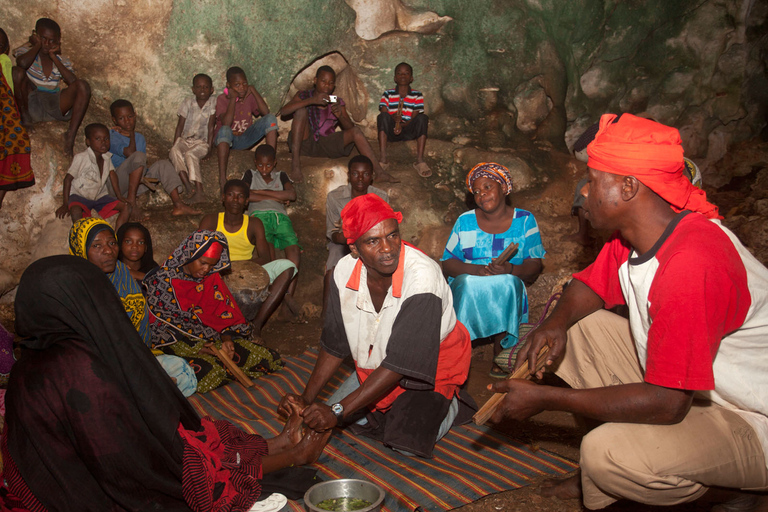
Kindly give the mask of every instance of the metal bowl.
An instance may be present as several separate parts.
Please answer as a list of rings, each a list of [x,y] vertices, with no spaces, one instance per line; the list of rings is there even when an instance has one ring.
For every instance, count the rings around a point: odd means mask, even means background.
[[[370,506],[360,509],[354,512],[378,512],[381,508],[385,495],[384,489],[377,485],[368,481],[356,479],[338,479],[319,483],[311,487],[304,495],[304,501],[306,509],[310,512],[328,512],[316,506],[316,505],[324,500],[345,497],[361,499],[372,503]]]

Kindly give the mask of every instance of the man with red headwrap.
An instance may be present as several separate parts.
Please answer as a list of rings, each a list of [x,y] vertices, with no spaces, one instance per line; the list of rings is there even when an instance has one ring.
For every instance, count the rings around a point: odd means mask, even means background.
[[[683,174],[683,152],[678,130],[627,114],[618,117],[609,113],[601,117],[599,131],[587,150],[589,157],[589,183],[583,188],[586,215],[595,228],[616,231],[591,266],[575,275],[551,316],[530,336],[517,361],[533,369],[541,346],[548,345],[547,365],[575,389],[555,388],[515,379],[494,385],[495,392],[509,392],[493,419],[525,419],[543,410],[563,410],[605,422],[585,436],[581,448],[581,473],[544,491],[562,498],[582,496],[587,509],[601,509],[622,498],[653,505],[671,505],[697,500],[711,487],[732,488],[736,498],[718,510],[767,510],[765,494],[738,493],[736,489],[768,490],[768,272],[719,221],[717,209]],[[629,321],[605,310],[618,304],[629,308]]]
[[[374,438],[405,454],[431,457],[434,445],[453,425],[469,419],[474,404],[461,387],[467,379],[471,355],[470,335],[454,314],[451,292],[437,263],[417,249],[401,241],[399,227],[402,216],[374,193],[353,198],[341,211],[342,230],[352,253],[341,259],[334,270],[321,340],[321,350],[314,370],[302,395],[285,395],[277,409],[288,416],[290,402],[299,404],[306,426],[318,431],[330,429],[343,422],[356,422],[350,427],[354,432]],[[356,371],[325,404],[313,402],[347,355],[354,360]]]

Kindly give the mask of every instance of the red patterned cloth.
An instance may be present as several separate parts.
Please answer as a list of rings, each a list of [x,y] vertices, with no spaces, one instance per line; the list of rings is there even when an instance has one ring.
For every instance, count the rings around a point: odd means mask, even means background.
[[[15,190],[25,188],[34,185],[35,180],[30,161],[31,146],[29,137],[26,130],[21,124],[21,118],[13,95],[4,75],[0,72],[0,190]]]
[[[178,431],[184,443],[182,478],[182,490],[185,501],[195,512],[220,511],[248,511],[258,498],[261,492],[262,467],[261,458],[268,453],[267,442],[261,437],[254,434],[247,434],[230,423],[205,417],[202,421],[202,430],[196,432],[185,429],[180,425]]]

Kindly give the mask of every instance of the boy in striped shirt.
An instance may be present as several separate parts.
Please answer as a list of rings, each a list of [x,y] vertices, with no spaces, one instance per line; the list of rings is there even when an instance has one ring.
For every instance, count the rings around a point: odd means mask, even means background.
[[[411,140],[417,140],[417,159],[413,166],[420,176],[429,177],[432,173],[430,168],[423,160],[424,150],[427,137],[429,117],[424,113],[424,100],[421,92],[410,88],[413,78],[413,69],[408,63],[402,62],[396,66],[394,76],[396,88],[384,91],[379,104],[380,113],[377,118],[379,144],[381,157],[380,164],[385,171],[389,165],[386,154],[386,148],[387,142],[395,142]]]
[[[13,77],[16,99],[21,111],[22,119],[25,125],[48,121],[69,121],[69,128],[64,137],[64,149],[67,156],[72,156],[75,137],[87,109],[91,95],[90,85],[85,81],[76,77],[71,62],[61,54],[61,29],[55,21],[48,18],[41,18],[36,21],[35,29],[26,44],[14,50],[17,66],[13,70]],[[61,80],[67,84],[66,88],[60,89]]]

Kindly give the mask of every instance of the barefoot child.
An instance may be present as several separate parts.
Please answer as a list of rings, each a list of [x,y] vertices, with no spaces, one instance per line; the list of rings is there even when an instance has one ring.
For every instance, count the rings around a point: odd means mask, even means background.
[[[241,180],[232,179],[226,182],[222,196],[223,212],[205,215],[198,228],[222,232],[228,240],[231,262],[248,260],[256,262],[266,270],[270,278],[269,295],[262,304],[251,323],[253,327],[252,337],[260,337],[262,327],[282,302],[287,290],[297,276],[297,266],[289,259],[276,259],[272,256],[265,232],[263,223],[257,218],[245,215],[251,191],[248,184]],[[236,301],[239,296],[234,293]]]
[[[64,179],[63,188],[63,205],[56,210],[56,216],[63,219],[67,214],[71,215],[73,222],[85,217],[90,217],[91,209],[95,209],[101,217],[105,219],[119,212],[116,222],[117,229],[127,221],[130,214],[130,204],[121,197],[116,198],[108,194],[106,181],[111,180],[113,187],[117,184],[117,177],[110,159],[112,155],[109,151],[110,137],[108,129],[103,124],[89,124],[85,129],[86,143],[87,149],[76,155]]]
[[[200,160],[209,156],[211,151],[214,133],[216,100],[212,98],[213,86],[211,78],[204,74],[198,74],[193,79],[193,84],[192,88],[193,96],[189,96],[184,99],[178,110],[178,120],[174,136],[174,144],[169,154],[169,158],[180,177],[189,195],[188,201],[191,205],[205,201],[203,190]]]
[[[262,221],[267,242],[276,249],[285,251],[286,258],[293,262],[298,270],[300,266],[300,248],[297,237],[284,205],[297,199],[295,188],[285,173],[274,170],[276,165],[276,154],[275,149],[267,145],[262,145],[256,148],[254,157],[256,172],[250,168],[243,176],[243,181],[250,186],[250,205],[248,210],[249,216],[257,218]],[[283,300],[284,307],[282,311],[284,317],[289,311],[293,317],[299,313],[298,308],[293,298],[297,280],[293,280]]]
[[[131,101],[120,99],[111,103],[110,110],[114,126],[110,132],[110,150],[112,154],[112,161],[118,178],[119,188],[114,189],[114,195],[123,194],[132,206],[132,218],[137,221],[143,217],[143,213],[136,205],[137,196],[154,189],[154,183],[160,183],[169,195],[173,203],[172,215],[195,215],[201,213],[182,202],[180,196],[183,186],[179,175],[168,160],[158,160],[147,169],[146,141],[143,135],[135,131],[136,114]]]
[[[228,161],[230,149],[242,150],[251,148],[263,138],[272,148],[276,148],[277,134],[277,118],[270,113],[268,105],[256,89],[250,85],[242,68],[238,67],[230,67],[226,74],[227,84],[224,93],[218,96],[216,106],[216,137],[215,144],[217,151],[220,185],[223,193],[223,186],[227,178]]]
[[[336,73],[330,66],[321,66],[317,70],[313,89],[298,92],[291,101],[280,110],[284,116],[294,115],[288,141],[289,148],[292,154],[292,168],[290,174],[291,181],[303,182],[303,176],[300,165],[300,155],[316,157],[339,158],[349,155],[354,145],[362,155],[369,157],[370,161],[377,162],[370,144],[348,114],[343,99],[332,95],[335,89]],[[374,165],[375,176],[378,181],[391,182],[398,182],[386,172],[376,163]],[[337,126],[341,126],[341,131],[336,131]]]
[[[68,156],[72,156],[75,137],[89,104],[91,93],[90,85],[85,81],[76,77],[71,62],[61,54],[61,29],[55,21],[48,18],[39,18],[27,44],[13,50],[18,67],[13,71],[16,99],[22,113],[22,118],[25,125],[48,121],[69,121],[69,128],[64,137],[64,151]],[[67,84],[66,88],[60,89],[61,80]]]
[[[402,62],[396,66],[394,76],[396,88],[384,91],[382,95],[379,106],[380,113],[377,119],[379,144],[381,157],[380,164],[385,170],[389,165],[386,154],[386,143],[412,140],[417,140],[417,159],[413,166],[420,176],[425,177],[431,176],[432,172],[423,159],[428,127],[428,118],[424,113],[424,100],[421,92],[410,88],[413,78],[413,70],[409,64]]]

